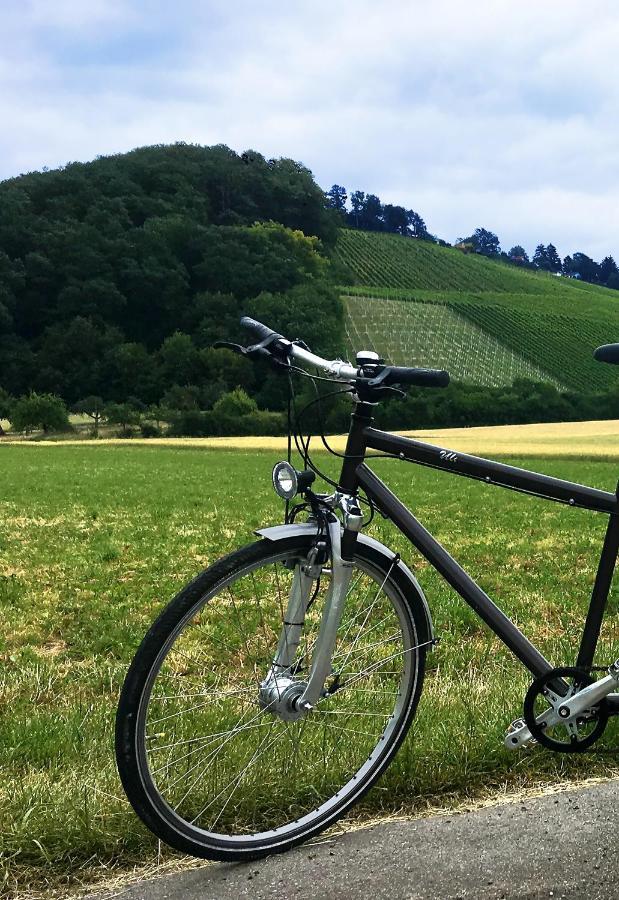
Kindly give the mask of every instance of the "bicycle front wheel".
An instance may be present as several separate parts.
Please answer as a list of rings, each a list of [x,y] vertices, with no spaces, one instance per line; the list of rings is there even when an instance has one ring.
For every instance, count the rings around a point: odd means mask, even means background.
[[[128,672],[119,703],[116,737],[117,759],[123,786],[136,812],[158,837],[184,852],[211,859],[250,859],[285,850],[329,826],[370,788],[396,752],[415,713],[423,681],[425,650],[419,639],[426,634],[421,603],[412,602],[391,563],[373,548],[358,544],[351,581],[324,696],[309,713],[291,720],[260,699],[260,686],[269,671],[278,643],[296,566],[304,564],[313,543],[305,536],[253,543],[221,560],[192,581],[167,607],[145,637]],[[295,663],[288,675],[299,686],[306,681],[330,576],[324,567],[314,584]]]

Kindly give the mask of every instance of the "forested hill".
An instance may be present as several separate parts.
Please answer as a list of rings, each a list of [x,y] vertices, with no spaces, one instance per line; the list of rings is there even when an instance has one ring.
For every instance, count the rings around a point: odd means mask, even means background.
[[[206,147],[179,145],[152,147],[11,179],[0,184],[0,390],[16,396],[31,390],[59,394],[69,405],[91,394],[116,402],[132,397],[146,404],[159,403],[176,390],[174,401],[208,409],[222,393],[239,385],[257,391],[259,403],[276,405],[269,379],[256,385],[253,367],[238,357],[207,349],[218,338],[234,338],[239,315],[251,312],[291,332],[301,331],[318,346],[335,352],[341,344],[341,315],[338,297],[325,282],[326,252],[337,236],[337,215],[326,207],[324,194],[305,167],[289,159],[267,160],[253,151],[239,155],[224,146]]]
[[[248,432],[281,430],[286,402],[286,380],[226,350],[211,349],[215,340],[248,340],[237,327],[240,316],[248,313],[330,357],[370,346],[394,363],[444,366],[452,371],[455,383],[445,392],[412,392],[408,401],[382,405],[382,424],[404,427],[601,417],[618,414],[615,373],[591,360],[594,345],[619,338],[619,292],[553,276],[439,245],[428,235],[409,236],[343,228],[346,218],[303,165],[289,159],[268,160],[253,151],[239,155],[228,148],[178,144],[152,147],[0,182],[0,420],[8,418],[16,432],[44,419],[31,403],[65,404],[124,426],[168,422],[180,433],[238,433],[240,415]],[[348,407],[326,419],[330,431],[347,427]],[[380,207],[385,230],[399,207]]]

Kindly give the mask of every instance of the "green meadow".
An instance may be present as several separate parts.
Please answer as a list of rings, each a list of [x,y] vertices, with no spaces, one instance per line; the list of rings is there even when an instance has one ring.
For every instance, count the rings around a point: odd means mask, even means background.
[[[253,528],[281,520],[283,510],[270,485],[270,469],[280,455],[275,451],[215,450],[198,447],[7,445],[0,447],[0,608],[3,626],[0,636],[0,833],[5,897],[66,896],[79,886],[143,864],[174,857],[143,828],[124,799],[115,768],[112,742],[115,706],[127,666],[149,624],[164,605],[189,579],[223,554],[251,540]],[[559,757],[537,748],[514,754],[503,749],[504,730],[519,714],[529,680],[522,668],[393,528],[377,516],[370,532],[402,553],[426,592],[440,644],[429,657],[426,683],[415,725],[391,768],[354,814],[356,820],[404,812],[414,814],[573,779],[613,774],[616,764],[613,722],[596,750],[577,758]],[[393,461],[378,460],[372,466],[557,666],[574,660],[607,518]],[[510,458],[510,462],[614,491],[619,467],[615,461]],[[597,661],[609,662],[619,656],[619,593],[613,591]],[[320,464],[333,473],[335,462],[321,453]]]

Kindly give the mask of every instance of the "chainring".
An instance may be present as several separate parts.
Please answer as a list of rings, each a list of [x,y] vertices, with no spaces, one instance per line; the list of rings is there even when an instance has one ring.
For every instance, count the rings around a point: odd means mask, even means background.
[[[608,703],[604,699],[591,708],[580,712],[577,716],[566,720],[561,720],[547,727],[543,720],[537,721],[544,712],[543,703],[549,714],[558,705],[595,681],[587,672],[575,667],[560,667],[552,670],[534,681],[527,692],[524,702],[524,718],[533,738],[543,746],[556,752],[571,753],[585,751],[595,743],[605,730],[609,717]],[[568,681],[568,688],[565,694],[560,694],[556,689],[556,680]]]

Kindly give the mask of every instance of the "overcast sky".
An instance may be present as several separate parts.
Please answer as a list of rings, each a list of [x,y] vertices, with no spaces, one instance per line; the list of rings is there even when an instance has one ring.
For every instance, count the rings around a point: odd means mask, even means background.
[[[267,156],[290,156],[307,164],[325,189],[336,181],[351,190],[361,189],[420,212],[431,231],[451,241],[481,225],[497,232],[505,249],[520,242],[530,251],[540,242],[554,242],[562,255],[579,249],[597,258],[619,250],[619,4],[614,0],[519,0],[471,0],[289,0],[252,2],[208,0],[23,0],[19,2],[0,5],[0,178],[149,144],[170,142],[225,143],[240,152],[251,147]]]

